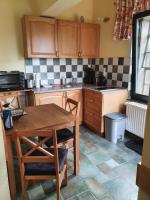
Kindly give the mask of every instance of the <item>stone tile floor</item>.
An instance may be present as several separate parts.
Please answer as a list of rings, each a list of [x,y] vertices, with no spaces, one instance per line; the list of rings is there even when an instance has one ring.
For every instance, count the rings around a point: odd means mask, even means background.
[[[81,161],[80,176],[75,177],[73,174],[73,157],[72,152],[69,153],[68,158],[68,186],[61,189],[61,200],[137,200],[138,189],[135,184],[136,176],[136,167],[142,156],[127,148],[122,144],[115,145],[100,137],[96,135],[91,131],[85,127],[81,126],[81,130],[80,151],[81,151],[80,158]],[[27,194],[28,196],[28,200],[56,200],[56,195],[54,186],[54,182],[50,181],[41,181],[37,183],[31,183],[28,188]],[[21,194],[20,189],[19,176],[18,179],[17,187],[18,193],[18,199],[20,199]],[[18,169],[16,166],[16,176],[18,176]]]

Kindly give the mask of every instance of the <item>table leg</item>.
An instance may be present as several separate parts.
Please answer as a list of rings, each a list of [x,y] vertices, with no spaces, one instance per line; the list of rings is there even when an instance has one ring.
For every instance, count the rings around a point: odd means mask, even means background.
[[[79,124],[77,121],[75,124],[74,131],[75,135],[74,148],[74,173],[77,177],[79,175],[80,171],[80,137]]]
[[[12,145],[12,141],[11,137],[6,135],[6,157],[7,161],[8,173],[9,185],[11,196],[11,200],[15,200],[17,199],[16,196],[16,185],[15,178],[14,167],[13,158]]]

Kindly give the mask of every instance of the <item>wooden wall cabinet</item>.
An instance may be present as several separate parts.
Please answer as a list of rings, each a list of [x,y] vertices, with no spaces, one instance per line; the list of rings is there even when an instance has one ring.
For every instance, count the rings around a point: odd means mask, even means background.
[[[24,49],[25,57],[34,57],[49,58],[53,58],[58,57],[58,53],[57,34],[57,20],[44,17],[24,16],[23,21],[23,31],[24,45]]]
[[[100,25],[96,24],[88,23],[81,23],[73,21],[59,20],[42,17],[28,16],[24,16],[23,21],[23,29],[24,47],[25,57],[32,58],[32,57],[47,58],[53,58],[57,57],[64,58],[76,58],[80,57],[85,58],[94,58],[99,57],[100,35]]]
[[[71,91],[58,92],[44,93],[34,94],[35,104],[36,105],[40,105],[54,103],[59,106],[65,109],[65,105],[67,97],[68,98],[70,98],[77,101],[80,101],[81,105],[80,118],[80,124],[82,121],[82,90],[69,90]]]
[[[127,90],[122,90],[108,91],[103,93],[95,91],[88,89],[84,89],[83,94],[84,95],[83,98],[84,105],[83,112],[83,120],[86,125],[98,134],[103,135],[104,131],[104,118],[105,114],[113,112],[124,112],[125,106],[126,105],[124,105],[128,97],[128,93]]]
[[[100,38],[100,26],[99,24],[85,23],[81,23],[80,26],[80,54],[79,52],[80,57],[87,58],[94,58],[99,57]]]
[[[79,49],[79,24],[78,22],[66,21],[62,20],[58,20],[58,39],[59,53],[59,57],[64,58],[76,58],[78,57]]]

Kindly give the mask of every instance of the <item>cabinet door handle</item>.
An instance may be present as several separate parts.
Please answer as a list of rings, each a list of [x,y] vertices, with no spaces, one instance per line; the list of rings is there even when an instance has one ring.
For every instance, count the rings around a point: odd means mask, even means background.
[[[59,57],[59,53],[60,52],[56,51],[56,57]]]
[[[81,52],[78,52],[78,57],[80,57],[81,56]]]

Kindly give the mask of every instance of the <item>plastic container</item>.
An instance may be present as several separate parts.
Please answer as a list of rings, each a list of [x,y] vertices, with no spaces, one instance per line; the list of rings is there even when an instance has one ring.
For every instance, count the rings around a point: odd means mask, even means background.
[[[125,131],[126,119],[127,117],[124,115],[120,113],[108,113],[110,114],[105,115],[105,135],[106,139],[116,144],[119,141],[124,141],[124,135]]]

